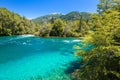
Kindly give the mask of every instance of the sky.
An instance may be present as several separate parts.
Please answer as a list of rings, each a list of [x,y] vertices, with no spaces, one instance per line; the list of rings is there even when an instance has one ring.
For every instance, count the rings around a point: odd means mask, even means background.
[[[26,18],[31,19],[41,16],[48,14],[55,13],[59,13],[66,14],[72,11],[88,12],[96,12],[97,6],[99,0],[0,0],[0,7],[4,7],[10,10],[11,11],[12,11],[21,15],[21,16],[25,16]]]

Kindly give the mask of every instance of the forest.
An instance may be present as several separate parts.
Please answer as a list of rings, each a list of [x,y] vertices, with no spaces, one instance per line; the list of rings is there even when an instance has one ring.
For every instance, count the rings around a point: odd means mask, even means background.
[[[81,12],[74,11],[69,13],[65,15],[61,14],[52,14],[36,18],[37,19],[28,20],[28,19],[8,10],[9,9],[4,8],[0,8],[0,36],[23,35],[21,34],[33,34],[37,36],[44,37],[82,37],[83,41],[91,44],[95,47],[90,50],[82,50],[80,46],[76,46],[76,50],[75,55],[78,56],[82,56],[82,61],[79,62],[83,65],[80,65],[80,69],[75,70],[71,75],[72,76],[74,80],[120,80],[120,0],[99,0],[99,2],[97,6],[97,12],[95,13]],[[87,47],[85,43],[83,43],[83,47]]]
[[[42,37],[51,37],[49,36],[54,37],[80,37],[86,34],[88,33],[86,32],[90,29],[89,25],[90,27],[90,21],[92,13],[82,12],[81,13],[76,11],[71,12],[65,15],[59,14],[53,14],[47,15],[31,20],[26,19],[24,16],[22,18],[20,15],[10,11],[5,8],[0,8],[0,16],[1,14],[0,19],[1,19],[0,22],[0,35],[3,36],[17,35],[28,34],[32,34]]]

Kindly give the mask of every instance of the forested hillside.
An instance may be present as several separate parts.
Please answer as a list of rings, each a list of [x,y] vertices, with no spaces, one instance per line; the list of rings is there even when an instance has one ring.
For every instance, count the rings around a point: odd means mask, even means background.
[[[39,24],[43,24],[50,21],[52,18],[59,18],[59,17],[63,15],[59,13],[58,13],[54,14],[50,14],[43,16],[33,19],[31,20],[34,22]]]
[[[30,20],[26,19],[25,17],[21,17],[20,15],[10,11],[5,8],[0,8],[0,36],[15,35],[30,34],[34,34],[36,31],[37,33],[40,27],[38,24],[36,24]]]
[[[82,15],[83,20],[87,20],[85,21],[90,20],[91,16],[93,13],[83,12],[74,11],[72,12],[71,12],[65,15],[60,16],[61,19],[63,20],[70,21],[79,20]]]
[[[72,12],[71,12],[67,14],[64,15],[60,13],[52,14],[47,15],[43,16],[33,19],[31,20],[34,22],[40,24],[51,22],[49,21],[54,18],[54,19],[58,19],[59,18],[65,21],[70,21],[79,20],[82,15],[83,20],[87,20],[86,21],[90,19],[92,14],[94,13],[82,12],[74,11]]]
[[[93,14],[85,12],[80,12],[75,11],[71,12],[65,15],[59,14],[53,14],[47,15],[40,17],[37,18],[32,20],[34,22],[41,25],[40,33],[39,36],[46,37],[52,36],[57,37],[80,37],[85,35],[86,33],[87,35],[88,30],[92,28],[90,27],[91,23],[91,17]]]

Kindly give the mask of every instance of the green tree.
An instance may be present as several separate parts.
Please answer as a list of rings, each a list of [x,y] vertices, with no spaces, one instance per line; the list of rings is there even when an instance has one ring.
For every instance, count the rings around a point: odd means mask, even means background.
[[[81,67],[79,71],[78,70],[78,75],[77,75],[75,80],[119,80],[120,78],[120,68],[119,70],[120,64],[120,32],[120,25],[119,21],[120,16],[120,12],[111,10],[107,10],[100,16],[96,17],[96,19],[94,22],[95,24],[96,20],[99,22],[94,25],[97,25],[96,29],[93,33],[93,31],[87,35],[84,39],[84,41],[89,43],[95,46],[96,47],[91,50],[87,51],[83,50],[81,50],[80,46],[79,49],[80,49],[77,53],[76,51],[76,55],[82,56],[83,60],[81,61],[85,64],[82,66]],[[84,47],[88,47],[84,44],[83,45]]]
[[[43,26],[40,28],[40,31],[39,36],[44,37],[49,37],[52,24],[51,26],[51,24],[47,24]]]
[[[57,36],[62,37],[64,35],[64,31],[65,23],[60,19],[56,19],[53,25],[51,32],[50,31],[50,36]]]
[[[29,34],[33,34],[36,30],[35,31],[36,27],[40,26],[39,27],[41,26],[37,25],[31,21],[25,18],[26,17],[21,17],[21,16],[8,10],[5,8],[0,8],[0,35],[7,35],[5,36],[10,35],[16,35]]]
[[[105,11],[107,10],[114,9],[120,11],[120,0],[99,0],[99,3],[97,7],[98,7],[98,10],[97,10],[100,14]]]
[[[98,12],[101,13],[111,8],[112,6],[112,4],[113,0],[99,0],[98,8]]]

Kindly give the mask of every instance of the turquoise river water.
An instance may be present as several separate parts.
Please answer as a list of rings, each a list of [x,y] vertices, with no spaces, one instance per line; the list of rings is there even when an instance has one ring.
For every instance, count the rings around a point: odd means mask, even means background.
[[[79,57],[75,57],[74,55],[74,51],[75,51],[73,48],[74,45],[80,45],[80,39],[72,38],[41,38],[30,35],[23,35],[21,36],[2,37],[0,37],[0,80],[71,80],[69,74],[74,68],[79,67],[74,62],[79,59],[80,59]]]

